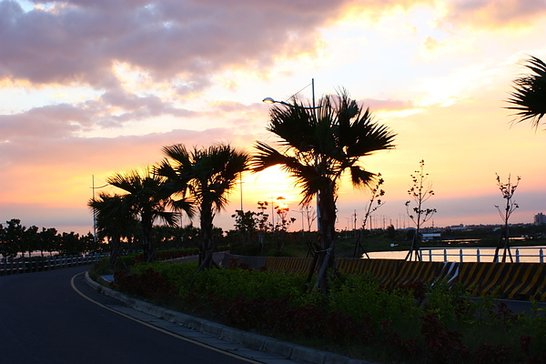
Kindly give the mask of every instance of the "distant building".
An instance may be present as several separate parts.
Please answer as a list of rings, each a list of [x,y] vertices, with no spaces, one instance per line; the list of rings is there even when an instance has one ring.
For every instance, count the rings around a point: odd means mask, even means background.
[[[468,226],[467,228],[464,224],[460,224],[458,225],[454,225],[448,226],[448,229],[452,231],[463,231],[468,230]]]
[[[546,215],[543,214],[543,213],[539,213],[534,216],[534,223],[535,225],[539,225],[546,224]]]
[[[424,242],[432,241],[433,240],[440,239],[441,237],[441,233],[437,232],[430,232],[428,233],[422,233],[421,235],[423,243]]]

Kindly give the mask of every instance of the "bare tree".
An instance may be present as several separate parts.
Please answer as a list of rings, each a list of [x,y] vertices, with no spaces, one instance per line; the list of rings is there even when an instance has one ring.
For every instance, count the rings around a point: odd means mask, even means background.
[[[363,235],[371,215],[374,212],[384,204],[382,198],[385,194],[385,191],[380,187],[384,184],[384,180],[379,172],[376,178],[378,178],[376,184],[372,187],[370,187],[371,195],[366,207],[361,229],[359,229],[358,236],[353,253],[353,257],[361,256],[363,253],[368,259],[369,257],[367,252],[362,243]]]
[[[505,206],[501,210],[501,206],[495,205],[504,224],[499,242],[496,248],[493,261],[498,262],[500,248],[503,248],[502,263],[506,262],[506,256],[508,255],[511,263],[513,261],[509,243],[509,219],[512,214],[519,206],[513,199],[513,197],[521,179],[521,177],[517,176],[516,182],[512,183],[510,173],[507,181],[503,182],[498,174],[496,174],[497,185],[502,195],[506,202]]]
[[[415,253],[415,260],[422,261],[422,256],[420,250],[421,235],[420,231],[424,223],[430,219],[438,211],[433,208],[425,208],[424,205],[434,194],[430,184],[427,180],[429,174],[424,172],[425,163],[422,159],[419,163],[420,168],[411,175],[412,181],[412,185],[408,192],[411,198],[405,204],[408,215],[415,225],[416,227],[415,233],[413,236],[411,246],[405,259],[410,261],[413,257],[413,253]],[[414,204],[412,208],[412,200]]]
[[[317,217],[315,209],[311,207],[309,203],[302,205],[302,208],[305,214],[305,219],[307,220],[308,232],[312,231],[311,230],[311,226],[315,223]]]

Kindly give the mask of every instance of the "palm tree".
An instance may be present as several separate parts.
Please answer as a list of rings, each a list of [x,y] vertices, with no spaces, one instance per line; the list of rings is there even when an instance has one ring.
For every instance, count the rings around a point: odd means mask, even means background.
[[[168,158],[162,161],[157,169],[158,173],[167,179],[182,198],[181,200],[187,204],[191,201],[185,197],[188,193],[193,199],[193,204],[197,206],[200,216],[201,241],[199,261],[200,269],[208,268],[213,264],[212,257],[215,245],[213,239],[213,221],[215,214],[225,208],[227,202],[226,195],[235,185],[239,174],[248,168],[249,156],[245,153],[237,151],[230,146],[223,144],[214,145],[207,148],[188,150],[182,143],[164,147],[163,150]]]
[[[175,213],[171,211],[167,211],[167,207],[172,203],[170,197],[171,193],[165,182],[165,179],[154,173],[147,171],[142,175],[136,171],[132,171],[126,174],[117,174],[107,179],[108,183],[127,192],[120,197],[125,210],[132,216],[138,219],[140,227],[143,247],[147,261],[153,261],[155,254],[152,238],[152,230],[154,221],[159,219],[169,225],[176,226],[176,217]]]
[[[546,63],[535,57],[531,57],[527,62],[526,66],[532,73],[521,77],[513,81],[514,90],[511,94],[511,97],[507,100],[511,105],[506,108],[516,111],[515,115],[519,118],[518,122],[530,120],[535,128],[539,128],[538,127],[542,118],[546,113]]]
[[[369,109],[364,109],[355,101],[350,99],[346,91],[342,90],[338,95],[322,97],[316,109],[293,100],[293,105],[275,106],[270,110],[270,122],[268,129],[280,138],[278,150],[259,140],[256,145],[257,153],[253,158],[253,171],[260,171],[275,165],[280,165],[295,178],[302,191],[301,205],[308,205],[317,194],[317,211],[319,227],[319,240],[323,252],[317,281],[317,285],[322,291],[326,290],[326,268],[334,265],[335,231],[337,191],[342,176],[348,169],[354,187],[369,185],[376,175],[365,170],[360,164],[361,157],[367,156],[376,151],[393,149],[394,135],[387,127],[374,122]]]
[[[100,192],[98,199],[89,199],[88,206],[92,208],[93,212],[96,216],[97,231],[100,238],[109,238],[111,244],[110,263],[114,267],[120,252],[120,242],[123,237],[129,237],[135,233],[138,222],[135,217],[131,212],[128,205],[124,203],[123,197],[116,194],[112,195],[102,192]]]

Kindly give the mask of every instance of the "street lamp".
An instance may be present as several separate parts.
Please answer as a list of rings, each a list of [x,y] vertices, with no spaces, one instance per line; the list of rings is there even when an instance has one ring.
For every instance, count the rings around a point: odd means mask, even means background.
[[[271,97],[267,97],[262,100],[262,102],[269,104],[281,104],[290,107],[295,108],[306,109],[310,109],[315,110],[321,108],[321,106],[316,106],[315,103],[315,97],[314,78],[311,79],[312,97],[312,106],[307,106],[309,107],[294,105],[289,103],[285,101],[279,100],[277,100]],[[302,91],[301,90],[294,94],[291,98],[295,95]],[[310,86],[308,85],[303,88]]]
[[[271,97],[267,97],[262,100],[262,102],[270,104],[281,104],[291,108],[308,109],[313,110],[314,116],[316,120],[317,118],[316,110],[321,108],[321,106],[316,106],[315,101],[315,91],[314,78],[311,79],[312,97],[312,106],[306,107],[288,103],[284,101],[275,100],[275,99]],[[317,217],[317,231],[320,232],[320,210],[319,206],[320,196],[320,192],[317,192],[316,203],[317,209],[316,207]],[[300,92],[304,89],[310,85],[307,85],[301,90],[295,93],[292,97]]]

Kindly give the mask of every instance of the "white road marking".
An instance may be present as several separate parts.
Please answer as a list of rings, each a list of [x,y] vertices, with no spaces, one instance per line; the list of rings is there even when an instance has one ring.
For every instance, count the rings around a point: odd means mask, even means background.
[[[150,324],[146,322],[126,314],[113,309],[87,296],[82,292],[75,286],[75,278],[79,275],[84,274],[84,271],[75,275],[71,279],[71,285],[72,289],[82,297],[87,300],[107,310],[131,320],[145,326],[180,340],[188,342],[202,347],[234,358],[239,359],[248,363],[257,364],[262,364],[262,362],[257,361],[247,358],[241,356],[224,350],[219,349],[210,345],[183,336]]]

